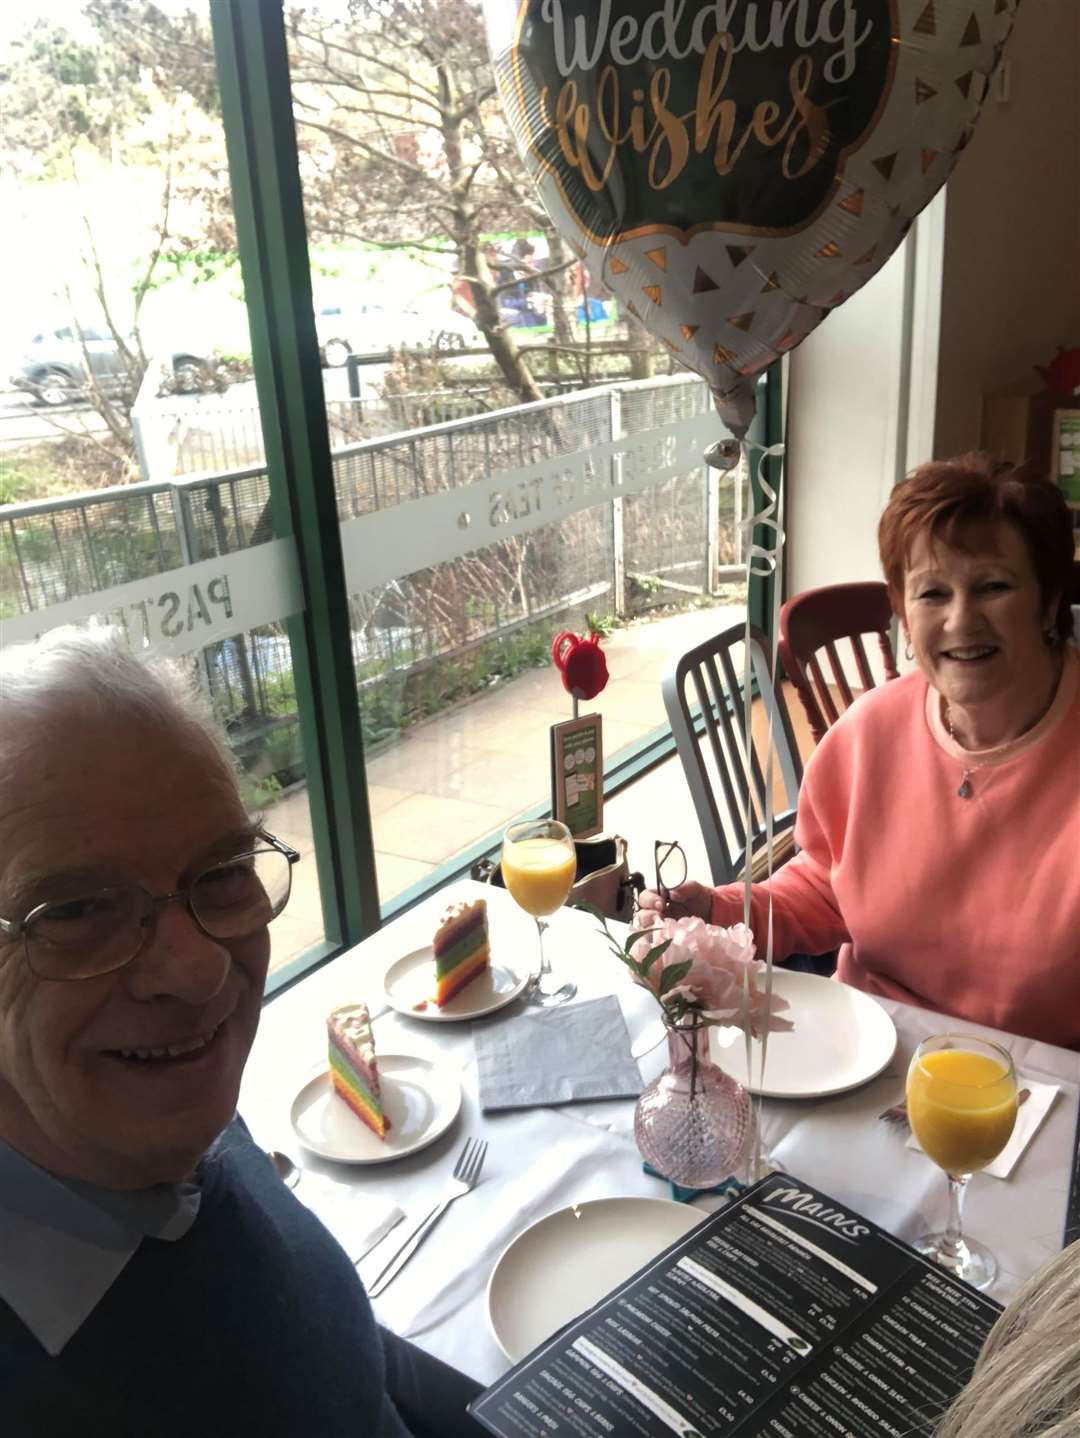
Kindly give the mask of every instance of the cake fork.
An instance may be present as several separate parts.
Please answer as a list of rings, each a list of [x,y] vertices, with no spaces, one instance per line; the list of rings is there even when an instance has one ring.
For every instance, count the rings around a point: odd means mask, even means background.
[[[453,1171],[453,1175],[437,1204],[411,1231],[368,1288],[369,1298],[377,1298],[398,1275],[445,1211],[453,1201],[471,1191],[479,1179],[484,1163],[488,1146],[486,1141],[470,1138],[465,1144]]]

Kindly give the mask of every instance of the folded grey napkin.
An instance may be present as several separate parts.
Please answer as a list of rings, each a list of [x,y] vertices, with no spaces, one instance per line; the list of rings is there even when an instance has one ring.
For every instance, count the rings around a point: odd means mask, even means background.
[[[641,1075],[630,1053],[629,1036],[617,998],[606,997],[553,1009],[525,1009],[496,1024],[474,1023],[472,1027],[478,1066],[481,1108],[485,1111],[519,1107],[551,1105],[596,1098],[637,1097],[642,1089]]]

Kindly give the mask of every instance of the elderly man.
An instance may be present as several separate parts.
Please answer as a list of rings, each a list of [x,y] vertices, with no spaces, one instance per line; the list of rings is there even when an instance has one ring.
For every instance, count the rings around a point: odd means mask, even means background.
[[[269,953],[268,924],[287,903],[295,853],[251,822],[217,732],[174,678],[139,665],[115,639],[69,630],[7,653],[0,668],[0,1429],[12,1438],[80,1434],[311,1438],[478,1434],[464,1408],[478,1386],[377,1327],[353,1265],[329,1234],[288,1192],[234,1113],[241,1075],[257,1027]]]

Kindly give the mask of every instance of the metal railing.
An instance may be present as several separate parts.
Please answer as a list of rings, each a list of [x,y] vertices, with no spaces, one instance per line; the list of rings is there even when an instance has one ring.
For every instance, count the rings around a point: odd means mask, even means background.
[[[682,595],[709,595],[722,575],[738,572],[742,482],[698,465],[639,494],[607,500],[520,536],[501,539],[465,555],[354,593],[350,601],[354,653],[367,741],[382,739],[461,693],[469,668],[508,672],[538,660],[554,616],[594,611],[626,617]],[[153,482],[0,508],[0,617],[31,612],[272,540],[268,473],[261,464],[167,482]],[[711,400],[704,384],[688,375],[600,388],[337,447],[331,455],[337,507],[342,523],[436,492],[465,487],[508,471],[709,412]],[[203,649],[200,668],[223,722],[273,748],[269,771],[285,778],[299,765],[289,644],[281,626],[269,625]]]

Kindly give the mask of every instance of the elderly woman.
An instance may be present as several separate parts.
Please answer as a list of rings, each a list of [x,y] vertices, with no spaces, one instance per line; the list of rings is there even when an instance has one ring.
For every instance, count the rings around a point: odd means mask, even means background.
[[[288,901],[293,851],[251,822],[219,736],[181,687],[142,666],[107,638],[60,630],[41,644],[8,651],[0,668],[0,1426],[9,1435],[97,1434],[229,1438],[244,1434],[447,1438],[482,1432],[465,1410],[479,1387],[376,1325],[350,1257],[286,1188],[234,1113],[241,1076],[257,1026],[269,954],[268,924]]]
[[[752,923],[760,945],[772,896],[775,956],[840,949],[838,977],[857,988],[1064,1046],[1080,1047],[1080,659],[1072,642],[1067,590],[1072,561],[1070,516],[1058,489],[977,455],[922,466],[895,489],[879,525],[879,546],[886,582],[916,671],[864,694],[825,736],[806,767],[795,833],[801,851],[766,884],[754,885]],[[729,925],[742,918],[742,885],[711,889],[693,881],[671,891],[668,909]],[[663,912],[666,900],[646,890],[642,905]]]

